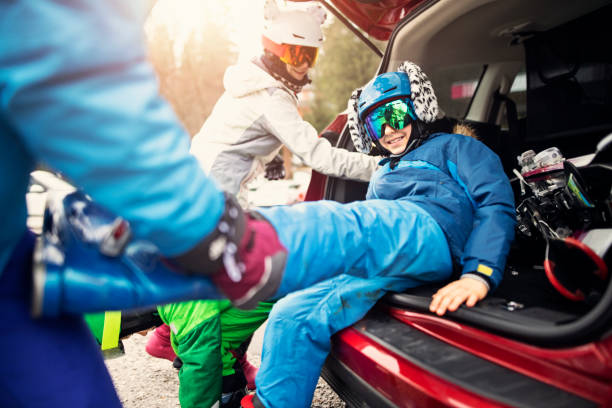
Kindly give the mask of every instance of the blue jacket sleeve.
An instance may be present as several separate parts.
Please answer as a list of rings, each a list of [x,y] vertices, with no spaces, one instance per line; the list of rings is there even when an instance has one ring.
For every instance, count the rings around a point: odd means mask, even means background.
[[[504,172],[499,157],[483,144],[473,139],[465,137],[457,146],[456,167],[458,179],[465,183],[464,187],[471,199],[474,207],[474,219],[473,228],[464,249],[463,264],[463,273],[475,272],[488,277],[492,285],[491,289],[495,288],[501,281],[506,260],[514,234],[515,219],[514,196],[508,179]]]
[[[143,39],[144,14],[136,11],[135,2],[120,0],[86,0],[66,2],[25,0],[1,4],[0,41],[0,108],[13,132],[20,137],[34,159],[43,162],[62,173],[99,203],[130,221],[135,235],[155,242],[166,256],[178,255],[190,249],[215,227],[223,211],[224,199],[212,181],[205,176],[194,157],[189,154],[189,136],[179,123],[168,103],[159,96],[157,80],[146,56]]]

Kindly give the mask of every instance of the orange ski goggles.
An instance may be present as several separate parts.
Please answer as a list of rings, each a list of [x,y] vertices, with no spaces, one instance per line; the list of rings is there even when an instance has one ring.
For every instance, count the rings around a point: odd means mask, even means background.
[[[263,36],[262,41],[264,48],[270,51],[277,56],[278,56],[281,61],[287,64],[297,67],[301,66],[304,62],[308,63],[309,67],[313,67],[315,65],[318,54],[318,48],[316,47],[307,46],[282,43],[284,44],[278,44]]]

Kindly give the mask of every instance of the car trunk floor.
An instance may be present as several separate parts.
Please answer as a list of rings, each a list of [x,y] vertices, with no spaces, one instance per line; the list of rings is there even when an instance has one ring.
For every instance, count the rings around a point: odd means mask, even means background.
[[[447,318],[461,321],[483,329],[498,333],[517,340],[533,341],[545,346],[556,346],[569,343],[579,343],[593,337],[594,333],[581,326],[582,333],[569,334],[566,329],[563,333],[563,338],[555,338],[555,328],[561,328],[567,325],[576,323],[593,309],[598,299],[587,299],[593,303],[571,301],[558,294],[548,281],[542,268],[538,265],[530,267],[524,266],[519,267],[509,266],[506,270],[502,284],[493,292],[473,308],[461,307],[456,312],[448,313]],[[427,285],[407,290],[403,293],[390,293],[381,300],[381,304],[429,313],[428,308],[432,295],[445,283],[439,283],[434,285]],[[541,333],[544,328],[549,333],[551,338]],[[598,326],[604,326],[598,320]],[[607,321],[611,321],[607,315]]]

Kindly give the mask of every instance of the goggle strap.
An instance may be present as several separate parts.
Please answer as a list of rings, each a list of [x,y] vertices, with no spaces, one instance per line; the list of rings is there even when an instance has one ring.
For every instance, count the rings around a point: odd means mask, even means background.
[[[262,44],[264,48],[268,50],[278,57],[282,57],[283,53],[283,48],[284,48],[282,44],[279,44],[271,40],[265,36],[262,36]]]

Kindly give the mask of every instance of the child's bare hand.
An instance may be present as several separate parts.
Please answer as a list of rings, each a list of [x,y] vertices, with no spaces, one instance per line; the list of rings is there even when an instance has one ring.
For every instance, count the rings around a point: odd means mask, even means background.
[[[474,306],[478,301],[483,299],[488,294],[488,289],[486,285],[478,280],[466,277],[450,283],[437,291],[433,296],[429,309],[440,316],[444,315],[447,310],[452,311],[456,311],[458,307],[464,303],[469,307]]]

